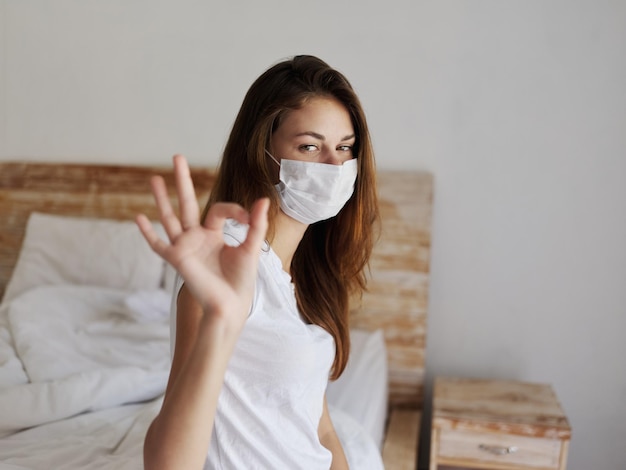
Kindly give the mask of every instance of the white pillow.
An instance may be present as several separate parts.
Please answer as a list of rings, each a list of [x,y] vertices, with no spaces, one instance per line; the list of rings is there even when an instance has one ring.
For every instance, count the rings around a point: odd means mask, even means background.
[[[378,330],[371,332],[354,329],[350,331],[351,341],[351,350],[348,363],[342,375],[335,381],[329,383],[326,394],[328,403],[346,413],[356,420],[371,436],[381,450],[384,436],[384,431],[387,414],[388,390],[388,375],[387,356],[383,330]]]
[[[3,302],[7,302],[26,291],[38,286],[66,284],[90,285],[131,290],[148,289],[157,289],[160,285],[163,277],[164,263],[161,258],[152,251],[134,222],[103,219],[93,219],[54,215],[33,212],[29,218],[24,239],[19,257],[3,298]]]
[[[329,405],[329,413],[338,437],[342,445],[350,469],[365,470],[384,470],[384,465],[380,450],[376,445],[371,435],[351,416],[340,409]]]

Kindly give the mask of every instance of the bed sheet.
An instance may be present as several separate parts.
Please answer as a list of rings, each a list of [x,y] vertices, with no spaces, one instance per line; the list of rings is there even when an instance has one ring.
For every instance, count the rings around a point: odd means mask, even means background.
[[[0,307],[0,469],[141,469],[143,441],[147,427],[159,410],[169,371],[169,296],[163,292],[137,292],[92,286],[58,285],[33,288]],[[356,419],[335,407],[331,407],[331,416],[350,462],[357,468],[382,470],[382,461],[375,441]]]
[[[143,440],[148,426],[160,408],[161,398],[146,403],[124,405],[87,413],[25,430],[0,440],[0,469],[38,470],[51,469],[138,470],[143,468]]]

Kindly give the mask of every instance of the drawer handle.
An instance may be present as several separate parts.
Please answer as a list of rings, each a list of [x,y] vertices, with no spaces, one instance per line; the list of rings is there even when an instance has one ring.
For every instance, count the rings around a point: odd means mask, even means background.
[[[514,453],[518,451],[518,447],[514,446],[498,446],[492,445],[480,444],[479,449],[490,453],[496,455],[506,455]]]

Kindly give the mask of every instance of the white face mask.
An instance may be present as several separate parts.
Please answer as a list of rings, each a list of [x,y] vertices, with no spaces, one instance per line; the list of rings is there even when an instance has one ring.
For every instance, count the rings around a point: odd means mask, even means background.
[[[287,215],[307,225],[334,217],[343,207],[353,194],[358,169],[356,157],[340,165],[282,159],[280,163],[266,150],[267,154],[280,166],[279,182],[276,186],[279,196],[281,208]]]

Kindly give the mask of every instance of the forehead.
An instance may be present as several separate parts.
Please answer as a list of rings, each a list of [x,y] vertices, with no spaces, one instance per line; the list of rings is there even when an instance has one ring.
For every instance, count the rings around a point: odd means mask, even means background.
[[[277,130],[290,133],[293,132],[314,132],[326,135],[340,134],[344,135],[353,133],[353,127],[351,118],[347,109],[341,102],[334,98],[326,97],[316,97],[306,101],[300,108],[290,111],[283,116]]]

